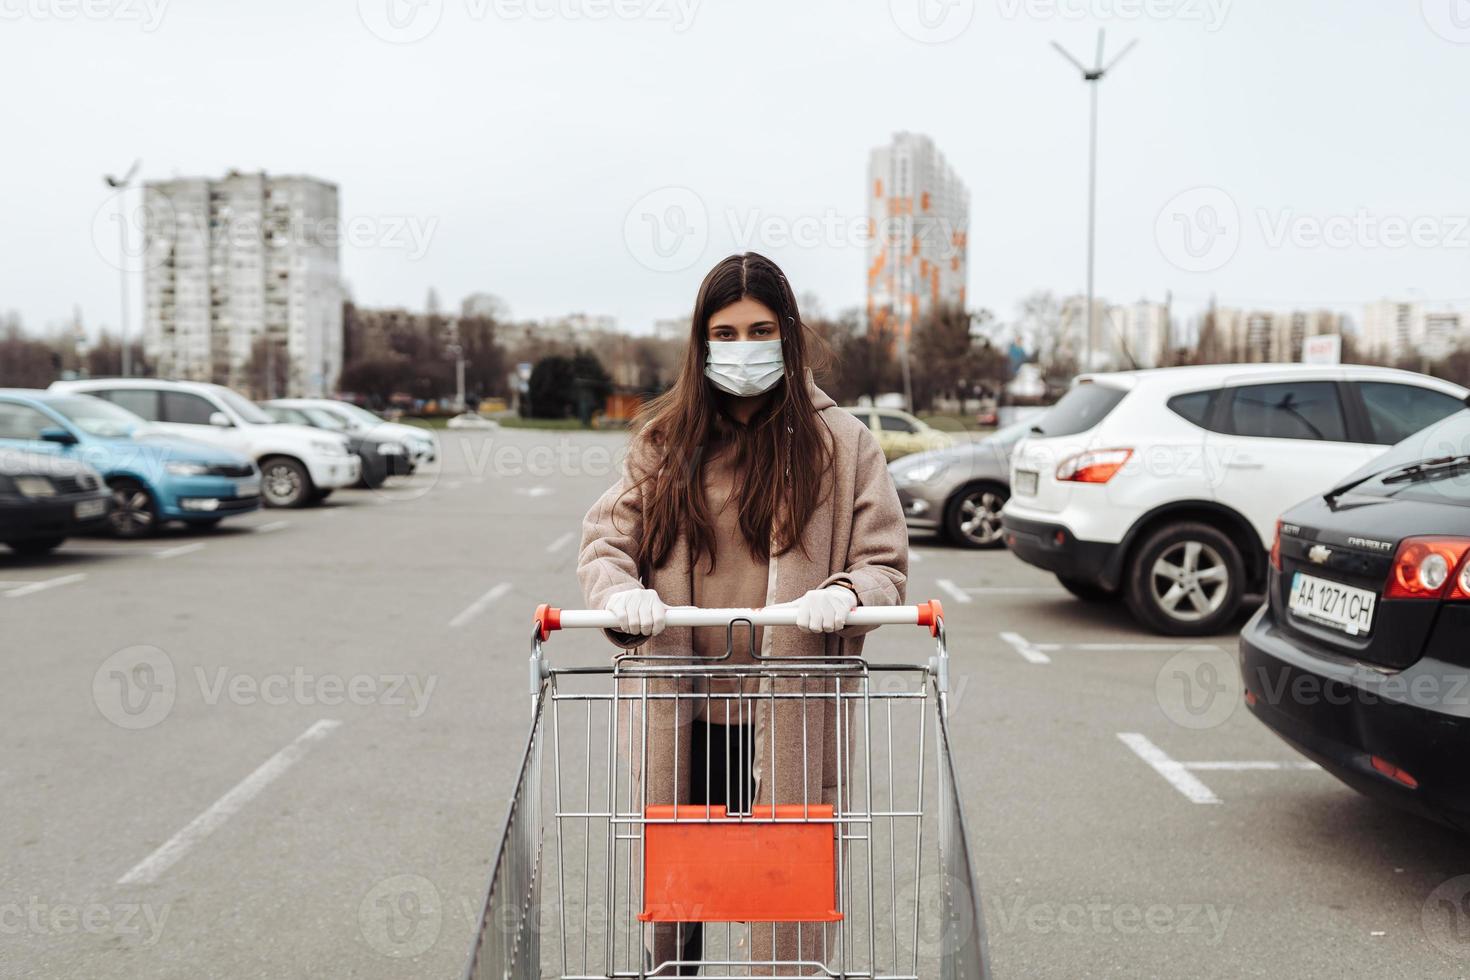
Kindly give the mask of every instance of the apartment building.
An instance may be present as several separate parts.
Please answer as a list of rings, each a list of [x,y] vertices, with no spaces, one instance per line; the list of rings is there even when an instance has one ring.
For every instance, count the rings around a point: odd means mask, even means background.
[[[1306,337],[1327,334],[1341,334],[1344,327],[1343,315],[1329,310],[1284,311],[1246,310],[1225,307],[1215,310],[1216,341],[1220,346],[1223,360],[1227,362],[1250,363],[1300,362]]]
[[[343,362],[342,289],[340,276],[338,195],[336,186],[311,177],[232,172],[221,178],[182,178],[144,183],[146,234],[149,259],[144,278],[144,348],[161,376],[217,382],[235,387],[275,387],[275,373],[284,375],[284,391],[262,390],[255,394],[324,394],[333,390]],[[275,371],[249,370],[258,352],[270,361]]]
[[[1465,338],[1467,319],[1463,312],[1447,308],[1431,309],[1422,303],[1391,300],[1382,300],[1365,305],[1361,335],[1362,350],[1367,356],[1388,363],[1414,358],[1437,360],[1444,357],[1460,345]]]
[[[886,144],[870,151],[868,169],[867,321],[870,328],[891,329],[905,336],[932,310],[941,305],[964,306],[968,271],[967,251],[970,199],[966,186],[928,136],[900,131]]]

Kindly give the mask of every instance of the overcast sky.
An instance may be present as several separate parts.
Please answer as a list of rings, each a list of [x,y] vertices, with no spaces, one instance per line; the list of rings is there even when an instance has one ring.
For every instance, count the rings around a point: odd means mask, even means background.
[[[770,254],[830,312],[862,302],[867,151],[901,129],[930,134],[972,190],[969,297],[1007,317],[1030,290],[1080,291],[1084,285],[1087,89],[1048,41],[1085,53],[1105,26],[1110,50],[1140,41],[1102,88],[1098,293],[1120,302],[1166,295],[1187,314],[1208,301],[1274,307],[1323,304],[1350,310],[1380,295],[1470,305],[1470,126],[1470,2],[1456,0],[468,0],[0,0],[4,213],[0,247],[0,307],[39,329],[80,308],[89,327],[117,322],[116,231],[102,177],[141,157],[143,178],[220,174],[231,168],[314,175],[336,183],[353,243],[343,247],[343,272],[360,304],[422,306],[431,286],[449,307],[474,290],[500,294],[518,318],[580,311],[614,315],[630,330],[687,311],[702,273],[727,252],[750,247]]]

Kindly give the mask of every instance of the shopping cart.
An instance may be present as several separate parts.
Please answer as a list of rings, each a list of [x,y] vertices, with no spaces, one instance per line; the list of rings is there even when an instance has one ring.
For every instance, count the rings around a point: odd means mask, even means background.
[[[613,627],[609,612],[538,608],[529,658],[533,717],[478,927],[464,975],[471,980],[597,980],[694,975],[710,978],[805,976],[875,980],[989,980],[984,925],[957,785],[948,725],[949,665],[941,604],[935,600],[917,606],[860,608],[849,613],[849,625],[920,625],[934,636],[935,651],[926,664],[879,663],[856,657],[760,658],[754,628],[795,625],[795,609],[669,609],[667,625],[725,627],[726,656],[705,658],[620,654],[607,666],[549,667],[541,646],[557,629]],[[677,780],[690,773],[689,800],[648,800],[658,766],[672,759]],[[732,737],[721,766],[700,723],[751,724],[752,737]],[[835,764],[835,785],[812,786],[819,743],[824,766]],[[796,771],[776,765],[776,752],[800,753]]]

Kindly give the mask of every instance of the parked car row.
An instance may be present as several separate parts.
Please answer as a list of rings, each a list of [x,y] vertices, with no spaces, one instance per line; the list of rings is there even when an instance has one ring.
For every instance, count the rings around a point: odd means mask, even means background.
[[[354,485],[375,487],[437,458],[437,443],[427,431],[384,421],[354,405],[325,399],[284,399],[259,406],[228,388],[213,384],[147,379],[93,379],[55,383],[47,390],[0,389],[0,542],[19,552],[38,553],[53,549],[69,536],[105,527],[120,537],[146,537],[171,521],[205,528],[262,506],[297,507],[320,501],[338,488]]]
[[[1470,423],[1466,389],[1438,378],[1378,367],[1261,365],[1195,367],[1087,375],[1018,438],[1006,431],[973,446],[905,458],[890,465],[912,527],[938,529],[964,545],[994,546],[997,538],[965,522],[989,510],[978,501],[1007,494],[998,522],[1003,543],[1020,559],[1052,573],[1076,597],[1091,601],[1123,600],[1139,623],[1160,634],[1184,636],[1217,635],[1263,594],[1266,600],[1242,630],[1240,646],[1246,705],[1270,729],[1352,788],[1470,830],[1470,785],[1459,775],[1470,743]],[[1003,456],[1010,460],[1007,478],[998,477]]]

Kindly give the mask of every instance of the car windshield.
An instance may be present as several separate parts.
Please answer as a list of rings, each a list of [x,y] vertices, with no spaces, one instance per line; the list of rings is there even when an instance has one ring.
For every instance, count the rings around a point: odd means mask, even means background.
[[[147,424],[145,420],[129,411],[102,399],[88,396],[67,396],[47,400],[46,405],[65,417],[86,433],[103,438],[121,438],[130,436],[134,431]]]
[[[347,427],[344,421],[336,413],[314,407],[304,407],[300,411],[314,426],[335,431],[345,431]]]
[[[267,405],[261,407],[275,420],[281,422],[310,425],[310,421],[304,413],[296,408],[277,405]]]
[[[227,405],[246,422],[252,424],[273,424],[277,421],[252,402],[228,388],[218,387],[213,390],[221,401]]]
[[[334,410],[339,411],[361,424],[372,426],[380,424],[385,421],[373,413],[354,404],[343,402],[334,404]]]
[[[1470,457],[1457,456],[1438,460],[1427,461],[1411,471],[1400,469],[1373,477],[1351,491],[1355,494],[1372,497],[1405,499],[1470,507]]]

